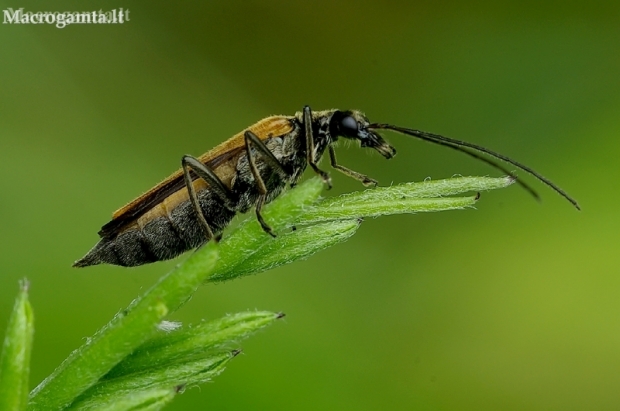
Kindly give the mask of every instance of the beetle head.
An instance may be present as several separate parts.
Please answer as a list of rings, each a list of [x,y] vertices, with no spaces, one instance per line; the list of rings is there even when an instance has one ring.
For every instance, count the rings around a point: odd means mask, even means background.
[[[361,147],[369,147],[376,150],[387,159],[391,158],[396,154],[396,150],[390,145],[378,134],[368,128],[370,124],[368,120],[364,114],[355,110],[349,111],[335,111],[332,116],[330,122],[330,133],[333,137],[337,136],[360,141]]]

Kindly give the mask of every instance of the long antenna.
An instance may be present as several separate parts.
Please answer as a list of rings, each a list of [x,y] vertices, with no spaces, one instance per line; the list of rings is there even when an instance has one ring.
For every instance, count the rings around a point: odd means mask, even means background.
[[[534,176],[562,196],[573,205],[576,209],[580,210],[578,203],[563,190],[548,179],[529,167],[522,164],[510,158],[481,146],[463,141],[454,139],[439,135],[418,130],[409,129],[388,124],[382,124],[377,123],[368,125],[367,128],[374,129],[386,129],[434,143],[440,145],[449,147],[467,154],[492,166],[514,177],[513,173],[507,170],[502,166],[490,160],[464,148],[466,147],[476,151],[484,153],[492,157],[499,159],[515,166]],[[518,179],[516,181],[525,189],[536,198],[539,198],[536,192]]]

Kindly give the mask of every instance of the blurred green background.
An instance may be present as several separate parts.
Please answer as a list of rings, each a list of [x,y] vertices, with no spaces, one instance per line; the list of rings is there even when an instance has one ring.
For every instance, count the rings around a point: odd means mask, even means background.
[[[517,187],[484,194],[476,210],[367,220],[354,238],[307,260],[240,281],[205,287],[173,318],[188,323],[254,308],[286,312],[286,319],[241,345],[245,351],[212,384],[188,390],[167,409],[274,410],[453,410],[611,410],[620,408],[620,274],[618,188],[620,145],[620,2],[558,2],[286,1],[126,2],[63,1],[0,3],[5,7],[39,11],[83,11],[124,7],[132,20],[123,25],[41,26],[0,25],[0,325],[6,323],[21,277],[30,278],[36,323],[31,384],[38,384],[76,347],[179,260],[130,269],[108,266],[77,270],[70,265],[97,241],[97,232],[112,212],[177,169],[183,153],[198,155],[269,114],[292,114],[308,104],[315,108],[360,108],[374,121],[421,129],[482,144],[532,166],[580,200],[582,213],[522,172],[544,197],[541,205]],[[388,183],[465,175],[500,175],[494,170],[458,153],[396,135],[386,135],[399,154],[390,161],[352,146],[338,149],[340,163]],[[334,188],[327,196],[360,189],[359,183],[333,172]]]

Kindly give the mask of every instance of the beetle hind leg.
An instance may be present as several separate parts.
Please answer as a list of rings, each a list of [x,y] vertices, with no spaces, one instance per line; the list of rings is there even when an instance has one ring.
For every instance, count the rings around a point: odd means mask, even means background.
[[[185,183],[188,190],[189,197],[199,222],[205,234],[207,241],[213,240],[218,241],[222,236],[216,236],[208,223],[198,200],[197,194],[193,184],[192,177],[190,174],[190,168],[200,178],[208,183],[211,190],[224,201],[224,205],[229,208],[234,204],[236,200],[234,195],[231,191],[220,179],[213,170],[194,157],[189,155],[182,156],[182,166]]]

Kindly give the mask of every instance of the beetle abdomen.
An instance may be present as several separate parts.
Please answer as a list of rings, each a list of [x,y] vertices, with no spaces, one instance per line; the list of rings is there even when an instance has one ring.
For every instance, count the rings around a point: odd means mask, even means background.
[[[190,249],[195,248],[206,242],[207,238],[200,224],[190,201],[188,200],[181,203],[166,216],[159,216],[145,223],[141,227],[136,223],[131,224],[124,230],[114,237],[104,237],[81,259],[74,263],[74,267],[82,267],[104,263],[125,266],[135,266],[173,258]],[[214,233],[220,233],[225,228],[235,215],[235,210],[231,210],[225,206],[222,200],[209,190],[205,189],[197,193],[202,210],[206,219]]]

